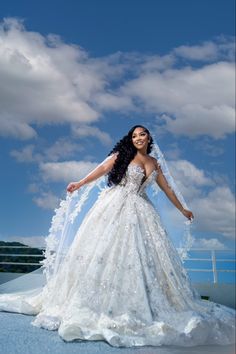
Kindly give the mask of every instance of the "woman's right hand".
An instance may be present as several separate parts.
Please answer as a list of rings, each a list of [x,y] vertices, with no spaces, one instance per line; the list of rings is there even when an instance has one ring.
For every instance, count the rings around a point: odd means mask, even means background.
[[[71,193],[75,191],[76,190],[78,190],[81,186],[80,182],[73,182],[69,183],[67,187],[67,191]]]
[[[182,210],[182,214],[191,221],[193,221],[194,217],[192,212],[189,210],[187,210],[183,208]]]

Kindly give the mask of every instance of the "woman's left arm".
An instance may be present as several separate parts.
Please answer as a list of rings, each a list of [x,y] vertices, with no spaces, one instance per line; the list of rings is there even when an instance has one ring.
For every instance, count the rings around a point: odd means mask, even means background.
[[[169,185],[165,177],[159,164],[157,162],[157,169],[158,175],[157,173],[156,181],[158,185],[165,193],[169,199],[177,209],[179,209],[182,214],[187,218],[190,220],[194,218],[193,213],[190,211],[184,208],[178,199],[174,192]]]

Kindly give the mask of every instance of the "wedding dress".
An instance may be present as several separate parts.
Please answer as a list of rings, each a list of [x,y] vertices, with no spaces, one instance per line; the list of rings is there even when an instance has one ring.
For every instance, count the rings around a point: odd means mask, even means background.
[[[33,325],[51,330],[58,330],[59,335],[66,341],[79,340],[104,340],[116,347],[124,346],[128,347],[150,345],[154,346],[167,345],[190,346],[209,344],[227,345],[234,342],[235,311],[225,306],[201,299],[198,293],[193,289],[176,250],[161,223],[160,218],[146,191],[148,186],[155,181],[157,171],[153,171],[146,179],[144,171],[138,164],[130,163],[126,173],[119,185],[103,190],[94,204],[85,216],[69,249],[57,272],[46,284],[38,294],[0,294],[0,310],[35,315]]]

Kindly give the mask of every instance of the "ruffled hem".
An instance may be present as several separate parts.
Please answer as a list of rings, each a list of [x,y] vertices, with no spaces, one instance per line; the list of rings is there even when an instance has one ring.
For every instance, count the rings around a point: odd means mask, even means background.
[[[32,323],[35,326],[51,330],[57,330],[61,338],[66,341],[83,340],[95,341],[100,340],[105,341],[115,347],[124,347],[153,346],[171,345],[187,347],[202,345],[228,345],[235,342],[234,333],[234,327],[233,323],[225,323],[216,318],[212,319],[208,316],[204,317],[203,315],[190,311],[174,314],[172,324],[160,320],[147,324],[133,318],[127,314],[112,318],[104,314],[99,316],[88,309],[82,309],[71,317],[60,318],[56,316],[39,314]]]

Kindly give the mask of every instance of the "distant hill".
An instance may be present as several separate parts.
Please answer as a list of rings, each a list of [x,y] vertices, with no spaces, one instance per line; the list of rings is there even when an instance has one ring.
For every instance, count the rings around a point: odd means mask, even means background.
[[[43,250],[39,248],[33,247],[23,244],[19,242],[10,242],[0,241],[0,272],[10,272],[23,273],[27,273],[36,269],[40,267],[40,265],[36,265],[6,264],[2,264],[5,262],[30,263],[37,263],[43,259]],[[14,246],[26,247],[24,248],[8,248]],[[26,256],[28,255],[38,255],[38,257]]]

